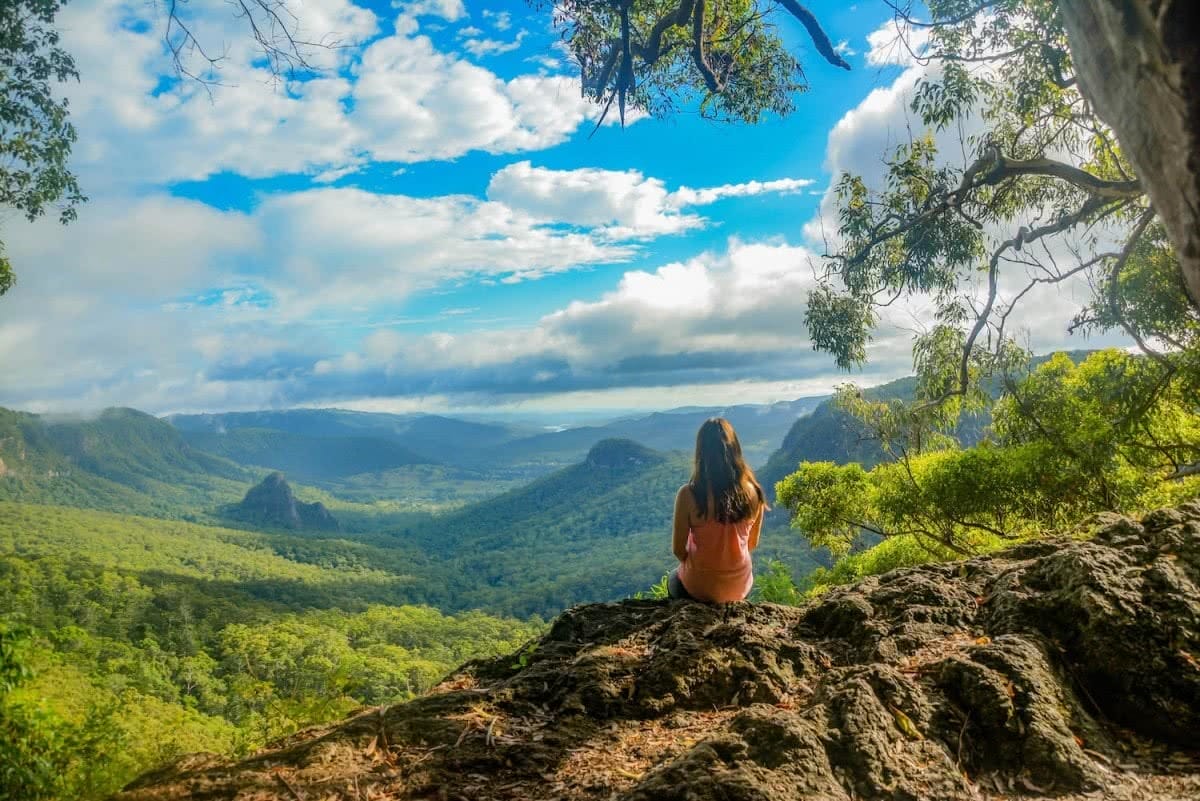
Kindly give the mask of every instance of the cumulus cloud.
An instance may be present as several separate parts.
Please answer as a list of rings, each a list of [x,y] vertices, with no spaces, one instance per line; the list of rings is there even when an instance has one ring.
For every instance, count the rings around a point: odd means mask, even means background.
[[[496,11],[485,9],[482,12],[483,18],[489,21],[492,26],[498,30],[503,31],[508,29],[512,26],[511,13],[507,11]]]
[[[505,41],[488,38],[472,38],[465,41],[463,46],[466,51],[477,57],[483,57],[502,54],[514,51],[520,48],[523,41],[529,33],[522,30],[511,41]]]
[[[529,278],[590,264],[618,262],[630,258],[634,251],[627,245],[600,239],[587,232],[558,230],[501,203],[484,201],[470,196],[413,197],[371,193],[352,188],[320,189],[268,197],[253,216],[275,246],[269,279],[281,305],[279,313],[291,316],[307,314],[316,308],[394,302],[416,290],[469,277],[489,276]]]
[[[593,299],[571,302],[530,325],[406,334],[402,325],[386,325],[347,345],[340,331],[360,327],[349,310],[370,305],[364,287],[383,295],[396,286],[472,269],[476,257],[517,268],[539,258],[549,270],[575,240],[503,242],[498,253],[487,253],[490,232],[503,231],[517,219],[493,202],[450,197],[426,206],[419,200],[354,195],[355,190],[322,189],[274,200],[254,215],[208,211],[218,218],[198,221],[194,204],[159,198],[143,208],[163,225],[159,251],[146,253],[137,269],[150,271],[152,262],[188,262],[157,290],[179,299],[171,304],[146,303],[133,319],[120,299],[137,276],[70,286],[64,275],[48,272],[18,286],[12,299],[17,313],[0,322],[0,352],[8,378],[1,403],[46,410],[124,403],[155,411],[335,403],[360,399],[437,397],[452,405],[558,394],[717,384],[732,381],[792,383],[828,375],[829,359],[808,347],[802,324],[813,254],[801,246],[731,240],[725,250],[647,270],[627,270],[611,290]],[[254,262],[264,239],[272,243],[272,261],[282,266],[270,275],[247,276],[238,266]],[[13,255],[25,261],[39,255],[33,245],[46,239],[40,223],[13,241]],[[880,342],[875,368],[904,372],[909,354]],[[99,263],[113,263],[121,246],[118,232],[92,244]],[[345,220],[367,213],[374,225],[346,236]],[[202,289],[201,272],[226,277],[221,289]],[[69,238],[58,246],[64,259],[81,248]],[[199,231],[229,230],[225,241],[206,239]],[[313,309],[331,303],[329,326]],[[461,317],[471,310],[450,308],[434,316]],[[444,253],[448,230],[460,240]],[[191,238],[174,236],[187,227],[199,232]],[[38,288],[53,278],[55,292]]]
[[[669,192],[664,182],[635,170],[608,170],[592,168],[557,170],[534,166],[527,160],[508,165],[493,176],[487,189],[488,197],[539,218],[604,229],[608,236],[619,238],[657,236],[702,227],[706,222],[701,216],[682,212],[685,208],[708,205],[725,198],[795,192],[811,184],[811,180],[790,178],[764,182],[756,181],[698,189],[685,187]]]
[[[353,386],[355,392],[371,397],[435,394],[468,403],[481,397],[525,397],[559,393],[653,387],[677,387],[735,381],[767,382],[796,381],[829,374],[829,358],[810,348],[802,324],[808,288],[813,285],[810,250],[781,243],[748,243],[733,239],[723,253],[710,253],[650,270],[628,270],[613,290],[592,301],[575,301],[524,328],[408,336],[389,329],[370,335],[359,350],[315,363],[312,373],[291,383],[286,390],[300,401],[312,401]],[[906,338],[890,332],[877,340],[873,350],[873,368],[880,374],[894,375],[907,371],[909,356]]]
[[[929,39],[929,29],[904,25],[893,19],[886,22],[867,36],[868,49],[866,55],[867,65],[874,66],[898,65],[907,67],[916,63],[917,58],[925,52]]]
[[[415,17],[420,16],[432,16],[452,22],[461,18],[467,14],[462,0],[399,0],[392,3],[393,8],[399,9],[401,13]]]
[[[438,48],[420,29],[417,16],[432,15],[452,20],[463,15],[461,3],[441,0],[405,4],[391,34],[381,35],[381,22],[373,13],[346,0],[309,0],[296,10],[305,35],[338,43],[338,48],[310,48],[310,61],[323,71],[314,76],[281,82],[263,67],[242,21],[222,6],[183,8],[189,26],[202,42],[229,43],[211,76],[219,84],[208,88],[190,80],[176,80],[152,7],[126,0],[80,0],[67,6],[60,15],[65,45],[78,61],[83,80],[68,90],[74,121],[81,134],[73,159],[92,187],[199,180],[223,171],[258,178],[287,173],[306,173],[328,181],[373,161],[415,162],[454,158],[473,151],[504,153],[541,149],[563,142],[584,124],[598,118],[599,110],[580,95],[577,77],[531,74],[508,79]],[[209,66],[192,53],[186,67],[202,74]],[[505,47],[479,43],[479,54],[499,52]]]
[[[721,185],[716,187],[697,189],[683,187],[672,194],[668,199],[670,204],[678,207],[708,205],[726,198],[752,196],[762,194],[794,194],[815,183],[810,179],[802,179],[786,178],[762,182],[754,180],[742,183]]]

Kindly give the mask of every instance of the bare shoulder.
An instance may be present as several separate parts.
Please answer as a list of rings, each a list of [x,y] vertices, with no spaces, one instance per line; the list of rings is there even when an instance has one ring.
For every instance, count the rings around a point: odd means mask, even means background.
[[[676,496],[675,508],[678,511],[686,513],[690,521],[698,520],[702,516],[699,510],[694,492],[689,484],[684,484],[679,490]]]

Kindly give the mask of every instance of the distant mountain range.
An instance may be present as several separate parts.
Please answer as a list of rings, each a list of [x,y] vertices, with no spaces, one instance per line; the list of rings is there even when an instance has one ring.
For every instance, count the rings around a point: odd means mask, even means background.
[[[697,427],[708,417],[722,416],[734,423],[750,462],[761,463],[777,446],[784,434],[798,418],[815,408],[824,398],[816,397],[772,404],[723,407],[692,407],[618,419],[608,423],[544,432],[530,426],[480,422],[439,415],[396,415],[331,409],[271,411],[171,416],[167,418],[192,447],[228,458],[243,465],[284,471],[289,477],[337,491],[350,477],[401,470],[419,465],[435,465],[497,478],[528,480],[581,460],[597,442],[607,439],[630,439],[655,450],[691,452]],[[453,472],[446,479],[453,481],[464,477]]]
[[[0,409],[0,499],[226,524],[230,517],[262,533],[262,541],[286,559],[324,566],[354,565],[388,574],[390,600],[432,604],[447,610],[482,608],[519,615],[552,614],[573,603],[617,598],[646,588],[670,567],[670,522],[675,492],[688,479],[695,430],[705,418],[719,414],[733,421],[767,491],[805,459],[874,464],[884,455],[860,424],[822,398],[807,398],[780,405],[680,409],[555,432],[434,415],[393,415],[333,410],[305,410],[176,416],[167,421],[130,409],[111,409],[91,418],[45,417]],[[756,564],[780,557],[799,576],[825,557],[812,553],[799,533],[787,531],[787,513],[777,509],[770,517]],[[872,398],[912,397],[916,381],[909,377],[866,391]],[[983,416],[964,420],[958,431],[963,442],[977,441],[989,420]],[[447,498],[448,504],[404,505],[414,498]],[[293,491],[277,470],[302,483]]]
[[[655,449],[665,451],[681,450],[689,453],[693,450],[697,429],[707,418],[720,416],[728,419],[737,431],[748,460],[753,464],[762,463],[777,447],[782,437],[798,419],[818,406],[828,396],[820,396],[770,404],[721,407],[689,407],[653,413],[645,416],[621,418],[602,425],[585,426],[550,432],[506,442],[489,455],[512,464],[534,463],[567,464],[577,461],[597,442],[608,438],[629,439]]]

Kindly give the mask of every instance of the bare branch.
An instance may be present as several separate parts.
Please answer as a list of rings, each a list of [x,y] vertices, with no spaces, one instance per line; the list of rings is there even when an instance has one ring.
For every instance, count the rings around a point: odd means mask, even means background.
[[[849,71],[851,67],[834,48],[833,44],[815,16],[809,9],[794,0],[779,0],[780,4],[791,13],[804,25],[818,51],[830,64]]]
[[[1168,359],[1161,353],[1149,346],[1134,326],[1128,322],[1121,308],[1119,298],[1119,280],[1120,274],[1146,229],[1155,216],[1154,208],[1148,208],[1138,220],[1120,255],[1114,264],[1110,273],[1108,300],[1109,307],[1114,317],[1130,337],[1134,339],[1141,351],[1161,364],[1173,368]]]
[[[244,20],[254,41],[268,65],[268,69],[275,79],[290,78],[299,72],[314,72],[318,70],[311,60],[312,51],[323,49],[338,49],[344,46],[330,33],[319,40],[307,39],[300,34],[300,20],[288,6],[286,0],[230,0],[236,18]],[[178,75],[209,85],[218,82],[189,68],[186,63],[186,54],[197,53],[207,64],[207,73],[217,69],[225,56],[210,55],[193,31],[182,18],[182,4],[187,0],[167,0],[167,24],[164,33],[164,41],[171,55],[175,70]]]
[[[955,17],[932,21],[920,21],[913,19],[910,15],[911,3],[902,10],[894,0],[885,0],[886,4],[893,9],[897,19],[913,27],[920,27],[925,28],[951,26],[972,20],[981,12],[992,6],[996,5],[997,0],[985,0],[973,8]]]
[[[1179,467],[1173,472],[1167,476],[1167,480],[1181,480],[1188,477],[1196,475],[1200,475],[1200,463],[1193,464]]]

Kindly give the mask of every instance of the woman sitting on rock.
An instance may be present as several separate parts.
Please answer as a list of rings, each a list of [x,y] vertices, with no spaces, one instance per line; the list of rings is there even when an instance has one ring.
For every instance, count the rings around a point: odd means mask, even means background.
[[[693,474],[689,483],[680,488],[675,501],[673,529],[673,552],[681,564],[668,576],[669,597],[710,602],[727,602],[745,599],[753,585],[751,553],[757,546],[766,505],[763,490],[744,459],[739,441],[731,424],[723,418],[711,418],[702,424],[697,434]]]

